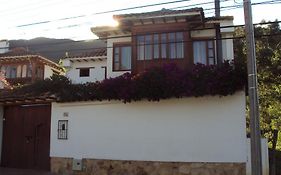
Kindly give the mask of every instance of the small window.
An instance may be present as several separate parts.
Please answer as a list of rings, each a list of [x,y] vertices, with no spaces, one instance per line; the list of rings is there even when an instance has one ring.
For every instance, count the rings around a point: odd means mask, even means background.
[[[82,77],[89,77],[90,75],[90,69],[88,68],[80,68],[79,71],[80,71],[79,76]]]
[[[58,123],[58,139],[67,139],[68,137],[68,120],[59,120]]]

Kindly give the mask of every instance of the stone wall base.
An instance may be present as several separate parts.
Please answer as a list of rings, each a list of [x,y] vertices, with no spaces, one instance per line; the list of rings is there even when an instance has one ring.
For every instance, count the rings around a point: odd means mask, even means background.
[[[143,161],[131,161],[109,160],[85,159],[82,160],[82,171],[72,171],[72,158],[67,158],[51,157],[51,170],[52,172],[64,175],[246,175],[246,163],[198,163],[170,162],[165,162]]]

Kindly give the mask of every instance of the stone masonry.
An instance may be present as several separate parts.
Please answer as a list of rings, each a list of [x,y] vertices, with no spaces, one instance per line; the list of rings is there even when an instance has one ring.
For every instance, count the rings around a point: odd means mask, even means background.
[[[65,158],[51,157],[51,171],[63,175],[246,175],[246,163],[195,163],[173,162],[135,161],[104,160],[90,159],[82,159],[83,171],[72,171],[72,158]]]

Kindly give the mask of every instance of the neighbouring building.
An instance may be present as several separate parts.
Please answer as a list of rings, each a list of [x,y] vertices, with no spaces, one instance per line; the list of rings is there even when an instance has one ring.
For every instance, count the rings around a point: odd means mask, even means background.
[[[0,71],[4,74],[6,79],[11,85],[20,84],[24,84],[33,82],[36,80],[40,80],[51,77],[54,73],[58,74],[62,74],[63,70],[57,63],[55,63],[44,57],[34,53],[26,51],[24,48],[16,48],[8,52],[0,54]]]
[[[84,83],[91,82],[100,81],[107,78],[107,64],[106,60],[107,60],[106,50],[107,49],[104,48],[100,49],[96,49],[91,52],[89,52],[74,56],[70,56],[68,55],[64,58],[62,60],[62,66],[64,66],[66,70],[66,76],[74,83]]]
[[[54,94],[47,93],[41,94],[14,94],[0,98],[0,119],[0,132],[3,124],[3,137],[0,141],[2,148],[1,165],[9,167],[49,169],[53,172],[61,174],[77,174],[84,175],[88,174],[109,175],[114,174],[147,175],[151,174],[160,175],[172,174],[177,175],[194,175],[198,174],[219,175],[246,175],[247,153],[246,123],[245,112],[245,94],[242,89],[233,94],[225,96],[210,96],[174,98],[151,102],[144,99],[127,103],[117,100],[99,100],[93,101],[80,99],[75,101],[62,101]],[[182,10],[171,10],[163,9],[159,11],[143,13],[117,15],[113,16],[120,24],[116,27],[95,27],[91,29],[95,35],[107,42],[106,50],[96,51],[92,54],[75,57],[70,55],[62,61],[67,71],[66,75],[75,83],[93,82],[120,76],[127,72],[137,74],[149,68],[158,67],[171,63],[175,64],[180,68],[188,68],[197,63],[212,65],[217,65],[214,25],[228,26],[233,24],[233,17],[206,18],[202,8]],[[223,43],[223,59],[228,60],[233,60],[233,48],[232,39],[225,39]],[[222,37],[232,38],[234,29],[231,27],[221,28]],[[114,92],[116,87],[109,84],[108,92]],[[79,89],[80,85],[74,85],[78,93],[83,94]],[[88,83],[84,88],[90,87]]]
[[[0,40],[0,54],[5,53],[9,51],[9,41],[7,40]]]

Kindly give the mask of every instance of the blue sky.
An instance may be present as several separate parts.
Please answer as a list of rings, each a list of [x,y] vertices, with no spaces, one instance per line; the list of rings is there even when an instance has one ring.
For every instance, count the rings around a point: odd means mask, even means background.
[[[170,0],[105,0],[47,0],[0,0],[0,20],[1,24],[0,33],[0,39],[29,39],[37,37],[64,38],[70,38],[75,40],[88,39],[93,39],[96,37],[90,32],[90,27],[102,25],[113,25],[112,15],[114,14],[140,12],[159,10],[163,8],[180,8],[184,6],[190,7],[193,4],[210,2],[210,4],[202,6],[205,10],[205,16],[213,16],[214,12],[212,0],[191,0],[179,3],[170,4],[113,13],[108,13],[100,15],[95,15],[94,13],[107,11],[111,10],[157,3],[170,2],[174,0]],[[281,20],[281,13],[279,12],[281,8],[281,2],[277,4],[257,5],[253,6],[253,19],[255,23],[259,22],[263,19],[267,21],[270,20],[272,21],[276,19]],[[222,15],[229,15],[234,16],[234,24],[244,24],[243,8],[235,8],[237,9],[225,10],[222,11]],[[242,5],[242,0],[222,0],[221,7],[236,5]],[[252,0],[252,3],[265,2],[272,1],[270,0]],[[73,18],[66,20],[58,20],[64,18],[73,17],[75,16],[82,16],[78,18]],[[47,22],[42,24],[34,24],[32,23],[41,23],[43,22]],[[32,24],[32,25],[23,26],[27,24]]]

